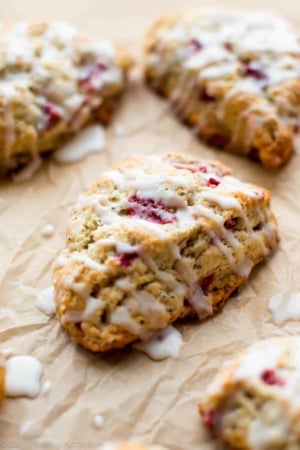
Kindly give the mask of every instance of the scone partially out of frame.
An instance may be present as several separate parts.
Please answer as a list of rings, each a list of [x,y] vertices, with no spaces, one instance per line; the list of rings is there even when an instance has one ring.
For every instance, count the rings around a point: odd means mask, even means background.
[[[279,17],[259,12],[243,12],[231,13],[227,11],[203,9],[184,14],[162,16],[147,33],[145,48],[146,79],[154,89],[168,99],[179,118],[193,128],[194,133],[211,145],[259,160],[266,168],[275,169],[283,165],[289,158],[292,152],[295,134],[299,133],[300,115],[300,34],[296,34],[289,23]]]
[[[100,446],[99,450],[168,450],[164,447],[163,447],[155,445],[149,445],[149,446],[144,444],[133,442],[125,442],[121,443],[104,443]]]
[[[261,341],[250,347],[240,355],[226,364],[208,387],[205,397],[199,407],[204,422],[212,431],[217,438],[225,443],[231,448],[239,450],[254,450],[258,449],[271,450],[295,450],[300,448],[300,425],[299,421],[300,411],[299,393],[300,389],[300,337],[280,337]]]
[[[85,347],[94,351],[103,352],[122,348],[133,341],[149,338],[154,331],[161,329],[180,318],[195,317],[202,319],[219,311],[229,297],[248,277],[253,267],[270,254],[277,244],[277,226],[270,207],[270,193],[265,189],[242,182],[232,176],[231,171],[220,163],[198,160],[188,155],[169,154],[162,156],[129,157],[112,170],[105,172],[85,195],[81,196],[71,215],[67,230],[66,247],[56,262],[54,273],[56,309],[62,323],[73,339]]]
[[[44,152],[55,149],[68,138],[76,133],[88,122],[96,120],[105,124],[110,121],[117,101],[125,86],[126,71],[131,64],[131,59],[126,52],[109,41],[92,39],[81,34],[72,25],[61,22],[27,23],[0,24],[0,170],[3,172],[25,164]]]

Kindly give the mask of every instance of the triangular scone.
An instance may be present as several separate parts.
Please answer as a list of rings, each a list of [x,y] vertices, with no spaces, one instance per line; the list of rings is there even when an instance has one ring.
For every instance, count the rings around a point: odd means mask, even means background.
[[[278,17],[260,12],[242,12],[236,13],[204,9],[182,15],[164,16],[151,28],[146,39],[146,78],[152,87],[168,99],[179,118],[193,128],[194,133],[211,145],[259,160],[267,168],[274,169],[283,165],[291,155],[295,136],[300,130],[300,34],[296,34],[289,23]]]
[[[105,172],[85,195],[81,196],[71,215],[67,231],[66,247],[56,262],[54,273],[56,306],[63,325],[77,342],[94,351],[104,352],[120,348],[138,339],[145,339],[155,330],[163,328],[180,318],[197,316],[202,319],[215,313],[222,307],[229,297],[248,277],[253,267],[270,254],[277,244],[277,226],[270,207],[270,193],[265,189],[242,182],[232,176],[231,171],[220,163],[198,160],[188,155],[169,154],[162,156],[129,157],[112,170]]]
[[[232,360],[227,362],[208,386],[199,408],[206,426],[210,428],[214,436],[232,448],[239,450],[253,450],[257,449],[272,450],[291,450],[300,448],[299,418],[300,412],[299,392],[300,388],[300,336],[289,336],[269,339],[257,342]]]
[[[125,86],[126,72],[132,62],[126,51],[107,40],[91,39],[81,34],[72,25],[61,22],[43,22],[41,23],[23,23],[0,25],[0,170],[5,171],[24,164],[33,159],[36,154],[55,149],[69,137],[76,133],[89,122],[95,120],[105,124],[110,121],[117,101]]]

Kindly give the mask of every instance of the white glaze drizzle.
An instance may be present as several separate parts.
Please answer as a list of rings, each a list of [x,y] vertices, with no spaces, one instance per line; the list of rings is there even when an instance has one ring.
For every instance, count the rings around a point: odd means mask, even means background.
[[[105,132],[102,126],[98,125],[92,125],[83,130],[75,137],[69,142],[62,147],[54,153],[54,158],[57,162],[62,163],[67,163],[76,162],[82,159],[86,156],[92,153],[98,152],[105,149]]]
[[[46,380],[43,384],[41,390],[41,395],[43,395],[43,396],[48,394],[52,386],[52,383],[48,380]]]
[[[277,325],[281,325],[283,323],[288,320],[300,320],[300,292],[290,292],[288,293],[280,293],[276,294],[269,300],[268,307],[269,311],[271,311],[274,323]]]
[[[13,397],[25,396],[33,398],[37,396],[40,392],[41,386],[40,382],[43,371],[43,366],[37,359],[31,356],[23,355],[25,356],[18,356],[10,357],[6,362],[6,391],[8,396]]]
[[[42,232],[42,236],[47,237],[51,237],[53,234],[55,230],[53,225],[49,223],[50,224],[46,224],[43,228],[41,234]]]
[[[182,337],[178,330],[170,325],[166,328],[158,331],[153,334],[150,339],[140,342],[133,344],[133,348],[134,348],[143,352],[153,360],[162,360],[170,357],[173,358],[178,358],[180,354],[183,343]]]
[[[34,424],[34,420],[28,420],[24,422],[23,422],[20,427],[19,432],[22,437],[29,436],[32,431],[32,428]]]
[[[131,299],[126,300],[122,306],[118,306],[110,315],[110,322],[117,325],[121,326],[133,334],[141,337],[148,336],[149,331],[162,328],[167,325],[166,310],[163,304],[158,301],[155,297],[146,291],[135,291],[130,298]],[[134,317],[138,315],[141,315],[147,319],[147,323],[146,327],[139,324]]]
[[[55,314],[54,288],[53,287],[49,287],[41,291],[37,296],[37,298],[35,304],[38,309],[46,315],[50,316]]]
[[[104,417],[102,415],[98,414],[95,414],[93,418],[93,422],[94,426],[98,429],[102,429],[104,424]]]

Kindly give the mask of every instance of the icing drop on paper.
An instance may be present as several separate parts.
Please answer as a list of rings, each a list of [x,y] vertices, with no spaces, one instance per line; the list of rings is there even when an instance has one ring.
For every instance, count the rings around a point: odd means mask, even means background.
[[[47,395],[50,390],[52,386],[52,383],[48,380],[46,380],[43,384],[41,390],[41,395]]]
[[[87,155],[93,153],[103,150],[105,147],[105,133],[103,127],[99,125],[92,125],[87,127],[74,138],[54,153],[54,158],[57,162],[62,163],[70,163],[75,162],[82,159]]]
[[[33,420],[27,420],[21,424],[19,432],[21,436],[28,436],[32,428],[32,426],[34,422]]]
[[[53,235],[54,231],[54,226],[51,224],[47,224],[43,227],[42,232],[42,236],[45,237],[51,237]]]
[[[102,428],[104,424],[104,419],[102,415],[98,414],[96,414],[93,418],[93,424],[94,424],[96,428],[101,429],[102,429]]]
[[[35,303],[36,306],[40,311],[49,316],[55,314],[54,290],[53,287],[48,287],[42,291],[37,295],[37,299]]]
[[[288,320],[300,320],[300,292],[292,292],[285,294],[277,294],[272,297],[269,301],[268,305],[268,309],[272,312],[273,320],[276,325],[279,325],[283,323]]]
[[[162,360],[170,357],[173,358],[178,358],[180,354],[181,349],[183,345],[182,337],[178,330],[172,326],[168,326],[168,327],[155,333],[152,338],[146,341],[135,343],[132,347],[143,352],[148,355],[151,359],[156,360]]]
[[[123,136],[125,134],[125,130],[124,126],[120,123],[116,123],[113,128],[114,134],[117,136]]]
[[[14,397],[24,396],[34,398],[40,393],[41,386],[40,381],[43,370],[42,364],[34,357],[25,355],[23,356],[17,356],[9,358],[6,363],[6,386],[7,396]]]

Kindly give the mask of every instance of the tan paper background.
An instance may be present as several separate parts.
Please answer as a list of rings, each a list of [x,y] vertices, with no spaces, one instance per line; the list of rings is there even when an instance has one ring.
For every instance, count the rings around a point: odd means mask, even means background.
[[[269,298],[276,293],[300,289],[299,265],[300,245],[299,235],[300,157],[296,153],[286,168],[275,174],[270,174],[253,162],[208,148],[200,143],[166,111],[163,102],[145,89],[140,82],[135,82],[125,97],[115,120],[126,128],[124,136],[116,137],[110,128],[107,140],[107,151],[96,154],[74,165],[60,166],[49,160],[32,180],[20,185],[0,182],[0,196],[3,200],[0,205],[0,347],[10,347],[18,354],[31,354],[41,359],[45,369],[44,379],[51,380],[52,388],[47,396],[41,396],[34,400],[25,399],[7,400],[0,410],[0,448],[94,449],[100,441],[138,437],[149,443],[155,442],[175,450],[208,450],[216,448],[205,433],[199,419],[196,407],[205,386],[223,361],[239,350],[261,338],[298,333],[300,324],[294,321],[276,328],[266,307]],[[106,357],[101,357],[79,349],[71,342],[55,318],[48,318],[35,308],[36,294],[51,284],[51,265],[63,243],[68,209],[100,173],[117,160],[132,153],[160,153],[166,151],[181,151],[205,158],[216,158],[231,166],[242,179],[258,183],[273,190],[273,207],[279,222],[281,241],[278,251],[270,261],[256,270],[238,296],[232,299],[218,316],[203,323],[186,323],[178,327],[183,334],[185,344],[180,359],[153,362],[141,353],[129,350]],[[182,7],[181,0],[0,0],[1,19],[64,19],[72,22],[93,35],[113,38],[128,46],[137,56],[144,32],[152,21],[162,12]],[[300,24],[300,4],[295,0],[264,0],[264,8],[279,11]],[[261,7],[261,0],[225,0],[221,6],[242,8]],[[20,425],[28,420],[33,420],[30,437],[24,439],[19,434]],[[56,231],[51,239],[42,238],[41,231],[46,223],[53,223]],[[102,430],[97,430],[92,423],[95,413],[103,414],[105,423]],[[185,1],[189,7],[206,5],[202,0]],[[210,6],[218,2],[207,1]]]

